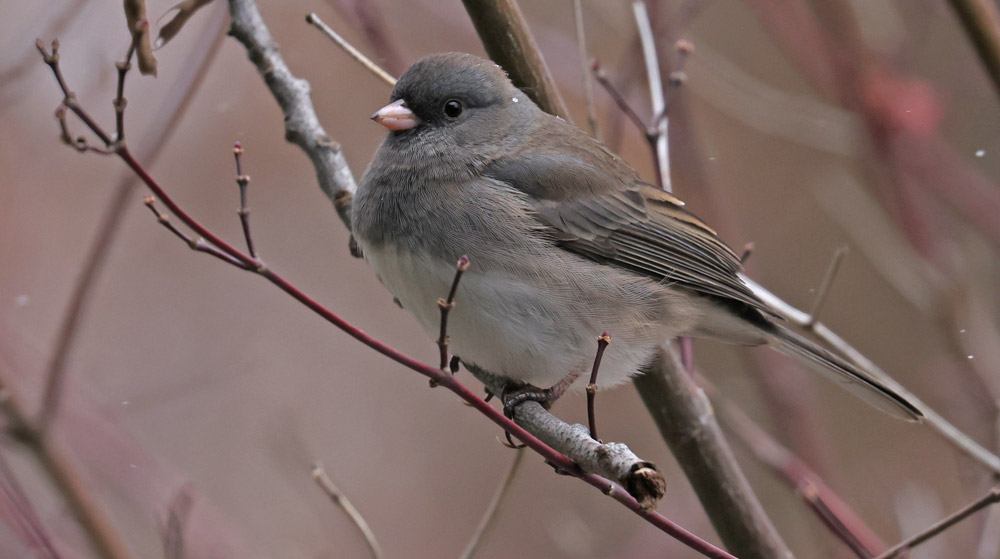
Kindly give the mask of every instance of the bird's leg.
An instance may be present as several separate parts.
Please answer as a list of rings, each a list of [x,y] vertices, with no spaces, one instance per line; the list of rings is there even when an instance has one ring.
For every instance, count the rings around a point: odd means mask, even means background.
[[[543,389],[530,384],[511,381],[505,385],[501,398],[505,415],[509,418],[513,418],[515,408],[526,401],[534,401],[539,403],[547,409],[560,397],[564,394],[576,379],[580,377],[581,372],[572,372],[551,387]]]

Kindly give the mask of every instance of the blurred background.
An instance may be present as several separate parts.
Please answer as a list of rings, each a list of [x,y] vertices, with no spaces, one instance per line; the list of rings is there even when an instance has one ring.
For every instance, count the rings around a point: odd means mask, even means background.
[[[513,456],[497,427],[444,391],[355,342],[264,281],[188,249],[143,208],[144,189],[121,190],[132,175],[117,158],[78,154],[60,143],[53,113],[62,96],[34,48],[35,37],[60,39],[64,75],[86,108],[112,130],[115,69],[129,42],[120,2],[5,2],[0,37],[0,375],[35,409],[72,292],[112,200],[123,191],[126,209],[89,297],[67,361],[68,381],[54,425],[55,440],[139,558],[163,557],[164,539],[181,525],[189,557],[365,558],[367,551],[355,529],[309,478],[312,462],[319,459],[372,526],[387,557],[430,558],[459,556]],[[685,68],[688,79],[671,104],[671,156],[675,191],[738,251],[753,241],[749,275],[796,306],[809,310],[834,252],[844,244],[851,250],[829,293],[820,319],[977,441],[995,452],[1000,381],[996,252],[1000,242],[1000,114],[997,95],[951,8],[942,0],[714,0],[649,2],[665,74],[674,69],[673,43],[683,37],[696,46]],[[159,77],[128,76],[127,139],[163,186],[196,218],[236,245],[242,245],[231,145],[243,143],[253,230],[257,250],[270,266],[343,317],[408,354],[434,364],[437,348],[347,248],[348,236],[300,149],[284,141],[281,113],[239,44],[229,37],[211,46],[228,21],[223,2],[199,11],[175,39],[157,51]],[[810,464],[888,545],[910,535],[985,493],[990,475],[925,427],[893,420],[769,351],[696,342],[695,363],[722,394]],[[319,116],[359,178],[385,131],[367,118],[388,99],[389,89],[303,21],[312,11],[396,75],[427,52],[484,52],[459,0],[380,1],[261,2],[264,17],[293,72],[309,81]],[[561,476],[530,454],[481,557],[692,557],[696,555],[581,482]],[[710,541],[718,541],[708,520],[631,386],[599,394],[597,409],[603,437],[622,442],[666,471],[669,489],[659,511]],[[587,47],[642,116],[651,114],[632,11],[627,2],[583,1]],[[736,455],[779,531],[800,558],[854,556],[808,510],[799,496],[734,440]],[[577,123],[587,123],[571,0],[523,3],[522,8]],[[65,507],[22,448],[4,439],[5,483],[18,479],[64,557],[87,557],[85,542]],[[983,512],[914,551],[910,557],[996,557],[1000,524]],[[595,83],[600,132],[607,143],[652,181],[651,155],[643,139]],[[0,507],[0,556],[42,558],[5,499]],[[214,57],[184,111],[165,119],[206,55]],[[569,421],[585,421],[585,398],[575,395],[560,399],[553,412]],[[173,1],[148,1],[151,20],[167,12]]]

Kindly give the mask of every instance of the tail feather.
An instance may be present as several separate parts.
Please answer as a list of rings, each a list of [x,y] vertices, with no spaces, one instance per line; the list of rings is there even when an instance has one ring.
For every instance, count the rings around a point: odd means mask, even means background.
[[[769,329],[768,335],[774,348],[788,355],[799,359],[814,366],[816,370],[842,386],[856,396],[877,408],[897,418],[914,422],[920,422],[924,416],[920,409],[903,396],[842,358],[782,326],[774,325],[773,330]]]

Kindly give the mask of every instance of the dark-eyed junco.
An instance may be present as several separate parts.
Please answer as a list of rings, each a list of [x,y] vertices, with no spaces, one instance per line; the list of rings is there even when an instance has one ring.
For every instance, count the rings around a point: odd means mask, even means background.
[[[745,345],[769,344],[808,363],[879,409],[904,419],[919,420],[923,415],[913,404],[845,360],[777,324],[774,313],[748,289],[738,257],[676,197],[644,182],[630,166],[580,129],[539,109],[494,63],[465,53],[428,55],[406,70],[392,91],[391,102],[372,117],[390,130],[364,175],[353,203],[353,232],[365,258],[378,277],[432,337],[437,337],[440,315],[437,300],[448,292],[459,256],[467,255],[473,264],[462,279],[458,303],[449,317],[450,349],[465,362],[514,381],[553,389],[554,396],[571,384],[584,385],[595,355],[597,336],[607,330],[615,339],[605,353],[598,380],[600,387],[622,383],[648,363],[661,345],[677,335],[707,337]]]

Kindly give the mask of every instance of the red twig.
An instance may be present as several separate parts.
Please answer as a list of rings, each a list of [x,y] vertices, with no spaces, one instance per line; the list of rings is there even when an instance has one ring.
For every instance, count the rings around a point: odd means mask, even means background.
[[[596,383],[598,373],[601,361],[606,348],[610,344],[611,340],[610,335],[605,331],[597,340],[598,345],[588,385],[586,386],[587,398],[588,423],[591,438],[598,440],[596,427],[595,400],[598,387]]]
[[[248,252],[251,257],[256,259],[257,257],[250,231],[249,216],[249,210],[247,206],[247,188],[251,178],[243,172],[242,159],[243,149],[240,143],[236,142],[234,146],[234,155],[237,175],[236,180],[240,194],[240,206],[238,212],[247,247]]]
[[[440,310],[440,326],[439,337],[437,343],[440,355],[440,369],[443,371],[450,370],[454,373],[454,366],[449,367],[448,345],[449,341],[449,337],[447,333],[447,322],[451,310],[455,305],[455,298],[460,281],[463,274],[468,268],[470,264],[468,256],[464,255],[458,259],[456,266],[456,270],[452,284],[446,298],[439,298],[437,303]]]

